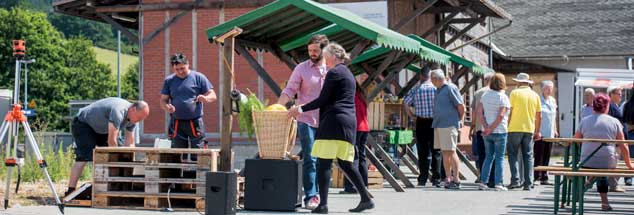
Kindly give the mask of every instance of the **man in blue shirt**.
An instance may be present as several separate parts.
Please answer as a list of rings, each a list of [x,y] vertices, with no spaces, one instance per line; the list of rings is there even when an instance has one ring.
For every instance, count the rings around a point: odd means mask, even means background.
[[[217,98],[212,85],[207,78],[201,73],[189,69],[188,61],[185,55],[178,53],[171,57],[171,65],[175,72],[166,78],[161,93],[161,108],[169,113],[171,117],[168,133],[169,137],[172,141],[172,148],[200,148],[200,143],[204,138],[205,134],[202,116],[203,116],[203,103],[210,103],[216,101]],[[191,160],[196,160],[193,156]]]
[[[464,114],[465,107],[460,93],[457,87],[453,84],[447,82],[443,71],[439,69],[431,70],[431,80],[433,84],[437,88],[434,100],[434,106],[432,127],[434,128],[434,147],[441,150],[442,154],[442,160],[446,175],[445,189],[460,189],[459,169],[460,161],[456,153],[459,131]]]

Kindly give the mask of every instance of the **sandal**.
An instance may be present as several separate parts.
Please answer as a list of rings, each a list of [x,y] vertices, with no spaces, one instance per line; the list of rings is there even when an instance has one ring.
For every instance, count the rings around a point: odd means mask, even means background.
[[[601,210],[604,211],[611,211],[614,209],[609,205],[603,205],[602,203],[601,208]]]

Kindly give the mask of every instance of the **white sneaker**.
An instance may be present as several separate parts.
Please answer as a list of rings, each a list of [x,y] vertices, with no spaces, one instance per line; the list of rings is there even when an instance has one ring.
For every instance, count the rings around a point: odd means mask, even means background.
[[[320,203],[320,199],[319,196],[315,196],[311,198],[306,202],[305,208],[311,210],[315,209],[319,204]]]
[[[483,183],[480,183],[478,188],[480,189],[478,190],[488,190],[488,185]]]
[[[496,191],[508,191],[508,189],[502,185],[496,185],[495,188]]]

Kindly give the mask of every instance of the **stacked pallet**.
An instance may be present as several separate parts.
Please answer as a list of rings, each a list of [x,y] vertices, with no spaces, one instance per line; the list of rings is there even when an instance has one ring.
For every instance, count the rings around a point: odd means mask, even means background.
[[[123,148],[97,148],[94,152],[93,193],[92,206],[98,208],[112,208],[158,210],[162,210],[170,208],[174,210],[197,210],[201,211],[205,209],[205,173],[209,171],[217,171],[219,150],[209,149]]]
[[[383,184],[384,180],[384,179],[380,172],[378,171],[374,168],[370,168],[368,172],[368,188],[371,189],[381,189],[385,186]],[[338,168],[334,166],[333,167],[331,178],[332,178],[331,185],[332,188],[343,188],[344,186],[345,177],[342,171]]]

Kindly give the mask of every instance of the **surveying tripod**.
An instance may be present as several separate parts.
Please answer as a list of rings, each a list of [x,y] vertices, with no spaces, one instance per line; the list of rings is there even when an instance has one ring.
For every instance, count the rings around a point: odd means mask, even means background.
[[[7,141],[5,145],[6,154],[5,163],[8,169],[5,183],[4,204],[5,211],[8,208],[12,171],[17,164],[17,149],[19,138],[19,132],[21,126],[24,131],[25,140],[31,147],[39,165],[46,179],[55,199],[61,213],[64,214],[64,206],[60,200],[53,183],[47,170],[47,164],[40,151],[37,143],[33,135],[26,117],[22,111],[22,107],[19,100],[20,72],[20,62],[25,55],[26,51],[26,47],[23,40],[13,40],[13,55],[16,59],[14,90],[13,95],[13,104],[11,109],[5,116],[4,121],[0,127],[0,141],[4,141],[7,136]]]

